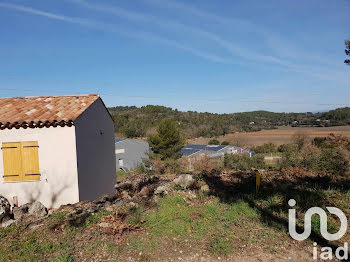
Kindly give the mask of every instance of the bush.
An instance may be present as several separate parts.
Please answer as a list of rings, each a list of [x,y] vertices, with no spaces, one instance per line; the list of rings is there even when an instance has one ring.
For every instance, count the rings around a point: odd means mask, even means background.
[[[229,142],[228,141],[224,141],[220,144],[223,145],[229,145]]]
[[[298,145],[290,146],[284,148],[281,167],[284,168],[294,167],[295,168],[301,168],[315,173],[328,174],[334,176],[343,176],[347,174],[349,170],[348,151],[340,148],[319,148],[315,146],[311,145],[307,145],[303,147],[299,150]]]
[[[295,148],[295,151],[297,146],[294,144],[283,144],[279,146],[277,150],[279,152],[284,153],[282,152],[287,152],[293,149],[294,150]]]
[[[271,143],[265,143],[265,144],[258,146],[257,146],[253,149],[255,152],[256,153],[272,153],[277,152],[277,146],[275,144]]]
[[[252,168],[261,169],[265,168],[265,164],[264,157],[260,155],[255,155],[251,157],[248,156],[250,155],[244,154],[241,155],[237,154],[226,154],[224,157],[224,167],[236,170],[248,170]]]
[[[336,176],[343,176],[347,174],[349,170],[349,162],[345,152],[341,149],[337,148],[332,149],[330,148],[326,148],[322,150],[322,151],[319,162],[319,170],[322,172],[330,174]]]
[[[220,145],[220,143],[217,139],[213,139],[209,141],[208,144],[209,145]]]
[[[209,156],[205,154],[206,155],[202,155],[197,158],[192,159],[192,163],[193,169],[195,172],[203,172],[201,171],[209,172],[213,170],[214,169],[220,169],[219,162],[218,164],[216,160],[210,158]]]

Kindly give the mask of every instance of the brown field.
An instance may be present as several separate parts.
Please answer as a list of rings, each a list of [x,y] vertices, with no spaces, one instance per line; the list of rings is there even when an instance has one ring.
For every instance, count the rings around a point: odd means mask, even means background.
[[[332,133],[338,135],[342,135],[350,138],[350,126],[323,127],[294,127],[284,126],[277,129],[269,130],[264,130],[256,132],[250,132],[230,134],[216,138],[221,142],[226,141],[230,142],[230,144],[240,146],[252,146],[259,145],[270,142],[274,143],[277,145],[284,144],[292,142],[292,138],[295,133],[301,132],[306,134],[311,140],[315,137],[324,137]],[[199,137],[201,138],[189,139],[187,143],[200,144],[207,144],[212,138],[207,138]]]

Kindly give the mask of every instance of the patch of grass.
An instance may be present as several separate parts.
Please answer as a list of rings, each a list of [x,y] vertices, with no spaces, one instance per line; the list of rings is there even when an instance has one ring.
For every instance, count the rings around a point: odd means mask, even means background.
[[[222,236],[218,235],[220,236],[215,236],[210,239],[208,247],[209,252],[214,255],[226,255],[232,252],[233,248],[230,242]]]
[[[7,237],[9,235],[16,231],[19,231],[20,229],[20,227],[15,224],[13,224],[7,227],[3,228],[0,227],[0,240]]]
[[[82,228],[81,230],[81,227],[68,227],[66,230],[66,235],[68,238],[72,238],[76,233],[81,232]]]
[[[53,262],[71,262],[75,261],[75,259],[73,255],[71,254],[66,254],[64,255],[60,254],[58,255],[51,260]]]
[[[88,218],[87,218],[85,222],[85,226],[89,226],[90,225],[99,223],[102,217],[106,216],[110,214],[111,213],[104,209],[99,209],[98,212],[90,214]]]
[[[191,222],[190,213],[191,213],[191,209],[181,196],[176,196],[174,197],[167,197],[159,199],[159,207],[157,212],[152,212],[146,215],[145,218],[146,222],[145,226],[148,227],[150,234],[157,237],[162,236],[173,237],[178,236],[180,237],[186,235],[189,231],[189,226]]]
[[[116,173],[118,183],[119,182],[120,182],[126,179],[130,174],[130,173],[123,170],[118,170]]]
[[[70,212],[66,211],[60,211],[62,212],[57,212],[52,214],[51,217],[55,218],[60,220],[65,218],[65,216]]]
[[[226,221],[233,223],[237,225],[241,225],[247,222],[248,221],[256,220],[260,218],[260,216],[256,210],[250,207],[248,203],[243,201],[244,200],[240,200],[235,203],[230,204],[223,214],[223,219]]]
[[[129,249],[135,249],[139,251],[151,251],[155,249],[157,245],[157,242],[154,240],[139,238],[131,238],[130,241]]]
[[[136,209],[131,209],[132,213],[130,217],[128,219],[128,223],[132,225],[136,225],[140,224],[140,223],[142,219],[142,215],[143,209],[141,208],[134,208]]]
[[[119,248],[116,244],[111,242],[107,242],[106,245],[107,252],[110,254],[114,254],[119,252]]]
[[[1,253],[0,260],[5,261],[43,261],[46,255],[54,252],[59,250],[59,246],[55,243],[42,240],[36,232],[33,232],[24,236],[18,240],[13,240],[3,245],[2,244],[0,255]]]
[[[152,235],[152,239],[159,239],[159,241],[164,238],[177,242],[190,241],[205,241],[209,252],[213,254],[228,254],[232,252],[235,238],[234,226],[238,226],[250,227],[254,229],[259,220],[260,216],[258,212],[242,200],[228,204],[222,203],[216,198],[208,198],[207,202],[203,202],[199,205],[189,205],[182,197],[175,194],[175,196],[167,196],[159,200],[159,204],[158,209],[143,216],[146,221],[147,232]]]
[[[103,241],[94,241],[94,242],[90,244],[87,248],[88,251],[93,251],[101,247],[102,245],[103,247]]]

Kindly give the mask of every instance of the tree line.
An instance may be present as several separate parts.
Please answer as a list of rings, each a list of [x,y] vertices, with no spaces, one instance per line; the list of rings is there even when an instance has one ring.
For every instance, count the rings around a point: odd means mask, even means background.
[[[215,137],[236,132],[249,132],[258,131],[264,129],[272,129],[281,126],[329,126],[346,125],[350,124],[350,107],[340,108],[322,113],[313,113],[309,112],[303,113],[277,113],[265,111],[257,111],[227,114],[218,114],[214,113],[190,111],[184,112],[167,107],[154,105],[141,106],[143,107],[129,106],[110,107],[109,110],[115,121],[115,132],[120,136],[131,138],[148,136],[155,132],[156,128],[163,118],[168,118],[177,123],[178,127],[185,138],[204,137]]]

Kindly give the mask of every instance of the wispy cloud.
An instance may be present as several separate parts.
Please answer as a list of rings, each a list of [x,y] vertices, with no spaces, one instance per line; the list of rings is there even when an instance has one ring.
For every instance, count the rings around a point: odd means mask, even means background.
[[[289,41],[287,41],[277,34],[260,24],[257,24],[245,19],[230,17],[226,17],[217,15],[183,2],[168,0],[144,0],[144,1],[157,7],[166,9],[177,10],[182,14],[186,14],[200,18],[203,18],[204,21],[210,21],[213,23],[218,23],[223,26],[227,26],[231,30],[236,30],[247,32],[251,32],[261,37],[262,42],[274,52],[277,52],[278,56],[256,53],[249,49],[232,44],[231,42],[209,33],[207,36],[218,42],[222,46],[230,50],[233,54],[237,54],[243,58],[256,61],[279,64],[286,67],[290,70],[296,72],[308,73],[316,71],[319,72],[320,78],[323,78],[325,73],[328,74],[333,74],[340,71],[346,72],[342,68],[342,64],[333,62],[325,55],[316,54],[309,51],[300,50],[296,45]],[[303,62],[299,61],[299,63],[291,62],[291,57],[294,61],[297,58],[301,58]],[[311,62],[309,64],[305,63],[305,61]],[[312,74],[316,77],[316,72]],[[313,64],[317,64],[319,66],[314,66]],[[205,34],[205,32],[200,33]]]
[[[17,10],[18,11],[24,12],[45,17],[52,19],[58,20],[71,23],[78,24],[86,26],[94,27],[96,25],[90,21],[86,19],[78,18],[73,18],[48,12],[43,11],[39,10],[29,7],[14,4],[6,3],[0,3],[0,7]]]
[[[155,26],[168,29],[166,30],[175,30],[179,32],[187,31],[192,35],[196,35],[205,38],[214,42],[222,47],[232,55],[241,58],[252,61],[258,61],[266,63],[273,63],[285,66],[289,66],[289,64],[278,58],[272,56],[259,54],[243,47],[238,46],[216,34],[193,26],[184,24],[173,20],[161,18],[152,15],[130,11],[115,5],[109,5],[93,4],[83,0],[69,0],[69,1],[93,10],[112,14],[135,22],[143,22],[151,23]],[[226,22],[238,22],[241,24],[247,24],[249,23],[239,20],[233,20],[231,19]],[[200,12],[188,7],[191,12],[192,10],[196,14],[202,14]],[[175,6],[184,8],[183,4],[173,3]],[[220,19],[220,21],[227,21],[224,19],[219,17],[213,16],[216,19]],[[203,15],[212,17],[210,14],[204,13]]]
[[[175,41],[146,32],[136,31],[135,30],[131,31],[114,24],[103,23],[101,22],[88,19],[74,17],[70,17],[54,13],[44,11],[24,6],[4,3],[0,3],[0,7],[11,9],[35,15],[46,17],[50,19],[58,20],[83,26],[93,28],[99,30],[122,34],[128,37],[136,38],[141,39],[147,41],[154,41],[160,43],[183,50],[192,54],[196,56],[213,62],[223,63],[235,65],[242,65],[245,63],[235,62],[234,60],[219,56],[215,54],[204,51],[187,46]],[[77,0],[73,0],[76,2],[82,2]]]
[[[109,13],[128,20],[134,22],[150,23],[154,26],[166,29],[166,31],[186,32],[193,36],[200,37],[213,42],[220,46],[230,54],[232,58],[221,57],[205,52],[199,50],[201,49],[186,46],[174,41],[165,40],[158,36],[152,36],[156,39],[167,44],[187,51],[195,55],[217,62],[221,62],[231,64],[249,65],[258,64],[263,65],[267,69],[271,69],[267,64],[280,66],[280,68],[276,67],[274,69],[291,72],[306,74],[318,79],[342,81],[344,78],[336,78],[332,75],[344,76],[338,71],[332,69],[332,65],[319,63],[318,66],[305,64],[304,62],[295,63],[284,57],[278,57],[271,55],[256,52],[248,48],[237,45],[217,34],[197,27],[166,18],[158,17],[150,14],[131,11],[115,5],[110,5],[91,3],[84,0],[67,0],[81,6],[99,12]],[[293,55],[297,54],[301,57],[307,58],[306,52],[301,52],[294,46],[286,42],[274,33],[260,25],[256,25],[248,20],[222,17],[196,8],[196,7],[176,1],[162,0],[144,0],[149,3],[166,8],[174,9],[178,9],[181,13],[185,13],[203,18],[207,21],[214,21],[228,26],[231,28],[239,28],[240,30],[251,31],[258,34],[271,45],[277,45],[280,50],[282,45],[289,50],[295,50]],[[236,58],[241,58],[247,62],[238,62]],[[306,59],[311,60],[316,57],[311,55]],[[320,58],[316,60],[320,63]]]
[[[0,7],[11,9],[32,14],[96,29],[115,33],[147,41],[152,41],[183,50],[196,56],[217,63],[223,63],[232,65],[251,66],[261,66],[269,70],[276,70],[306,74],[318,79],[328,80],[343,81],[345,73],[333,70],[324,66],[317,66],[300,63],[294,63],[289,60],[267,54],[258,53],[247,48],[237,45],[217,34],[191,25],[185,24],[166,18],[158,17],[150,14],[134,12],[115,5],[93,4],[84,0],[68,0],[68,1],[89,9],[99,12],[109,13],[127,20],[143,24],[148,23],[152,24],[152,29],[155,25],[168,31],[185,32],[190,34],[213,42],[220,46],[230,54],[229,56],[224,56],[209,52],[197,47],[193,44],[188,45],[181,42],[146,31],[130,30],[117,24],[113,24],[77,17],[72,17],[44,11],[20,5],[5,3],[0,3]],[[243,19],[229,18],[222,17],[196,8],[192,6],[178,2],[166,0],[144,0],[150,3],[169,8],[174,8],[178,9],[182,12],[201,17],[207,20],[211,19],[222,24],[233,25],[238,24],[248,30],[253,30],[263,35],[272,39],[280,39],[268,30]]]

